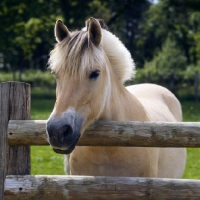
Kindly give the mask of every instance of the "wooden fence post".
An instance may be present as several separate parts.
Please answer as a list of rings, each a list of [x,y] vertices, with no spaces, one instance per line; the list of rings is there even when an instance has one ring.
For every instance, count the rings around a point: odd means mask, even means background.
[[[7,167],[6,156],[7,138],[7,130],[9,115],[9,110],[8,106],[6,106],[8,103],[9,95],[8,88],[8,84],[2,83],[0,83],[0,199],[4,200],[4,183],[6,175],[6,165]]]
[[[4,183],[6,175],[26,175],[30,174],[30,146],[9,146],[7,143],[7,136],[8,120],[23,120],[30,119],[30,85],[26,83],[12,82],[6,82],[4,83],[0,83],[0,199],[4,200]],[[8,133],[11,134],[13,133]]]

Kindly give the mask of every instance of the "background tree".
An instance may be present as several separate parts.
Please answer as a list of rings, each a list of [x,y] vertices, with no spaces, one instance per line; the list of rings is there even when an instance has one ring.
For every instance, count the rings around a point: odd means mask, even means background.
[[[31,65],[31,60],[38,56],[47,55],[47,48],[48,50],[53,42],[52,32],[51,34],[48,29],[52,29],[55,21],[60,12],[59,11],[58,3],[53,1],[47,3],[41,0],[31,1],[27,5],[27,1],[23,0],[16,0],[10,1],[2,0],[0,3],[0,22],[1,20],[0,27],[0,51],[3,58],[4,68],[11,68],[14,73],[17,70],[21,71],[30,67]]]
[[[200,27],[199,23],[200,11],[200,0],[160,0],[158,4],[154,4],[149,0],[87,0],[83,1],[69,0],[53,0],[47,1],[41,0],[31,1],[28,3],[24,0],[2,0],[0,3],[0,18],[1,22],[0,27],[0,67],[5,70],[14,72],[18,71],[22,72],[29,68],[46,69],[46,65],[49,52],[52,48],[55,42],[53,30],[56,19],[62,19],[70,30],[78,29],[84,26],[84,22],[90,17],[103,18],[108,25],[111,32],[117,35],[125,44],[130,51],[138,69],[138,77],[142,78],[140,72],[146,75],[147,64],[152,66],[157,63],[156,58],[167,53],[168,59],[172,59],[168,56],[173,54],[173,47],[167,51],[164,51],[166,44],[169,44],[168,37],[175,45],[175,49],[181,51],[182,56],[185,57],[187,62],[181,68],[182,75],[180,80],[189,78],[193,69],[198,70],[198,65],[200,62]],[[162,72],[168,73],[174,66],[169,67],[169,63],[174,64],[178,64],[171,61],[166,63],[162,61]],[[158,82],[161,74],[157,73],[155,78]],[[21,73],[19,73],[19,79],[21,79]],[[143,78],[138,82],[144,81]],[[167,80],[167,76],[163,77]],[[180,68],[176,66],[177,70]]]
[[[141,53],[143,58],[142,66],[145,60],[150,60],[153,58],[154,54],[158,52],[161,48],[163,44],[168,37],[172,38],[176,42],[180,49],[182,49],[187,59],[187,64],[189,65],[192,63],[197,63],[198,53],[196,47],[196,39],[199,34],[199,26],[197,22],[199,18],[199,9],[200,1],[188,0],[178,0],[174,1],[170,0],[160,0],[158,4],[152,5],[149,10],[145,13],[144,17],[146,20],[142,25],[142,31],[143,35],[138,43],[142,46],[143,50]]]
[[[163,80],[167,80],[170,84],[170,88],[175,94],[175,81],[176,81],[180,83],[182,78],[183,72],[185,69],[187,65],[187,59],[183,52],[177,45],[175,41],[173,41],[169,38],[168,37],[166,41],[163,45],[161,51],[158,52],[150,62],[146,62],[144,68],[151,74],[155,81],[156,77],[158,82],[162,82]]]

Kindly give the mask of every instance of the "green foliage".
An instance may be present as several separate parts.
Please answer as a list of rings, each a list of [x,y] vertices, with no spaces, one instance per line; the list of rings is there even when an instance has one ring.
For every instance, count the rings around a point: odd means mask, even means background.
[[[0,71],[0,82],[12,81],[13,80],[13,76],[12,73],[8,73]]]
[[[32,84],[33,87],[42,87],[46,86],[51,87],[55,87],[55,79],[54,75],[49,72],[50,71],[44,71],[31,69],[29,70],[28,70],[23,74],[22,79],[24,82],[28,82],[28,83]]]
[[[179,72],[184,70],[185,69],[187,65],[186,58],[181,50],[177,48],[176,43],[172,41],[169,39],[167,39],[161,50],[156,57],[156,65],[159,76],[160,75],[164,77],[168,77],[172,74],[176,74],[174,75],[177,76]]]
[[[141,52],[143,59],[143,61],[147,60],[148,61],[152,60],[155,56],[161,49],[163,45],[169,37],[173,41],[175,41],[177,47],[182,50],[184,56],[186,57],[188,65],[192,64],[196,64],[199,58],[199,43],[198,39],[200,34],[199,29],[200,27],[198,22],[200,14],[199,9],[198,10],[200,1],[187,0],[185,1],[160,0],[158,4],[152,5],[148,11],[146,12],[144,16],[146,20],[144,22],[141,26],[143,33],[143,37],[139,38],[138,44],[141,49],[142,47],[144,51]]]
[[[144,68],[152,73],[152,75],[155,75],[160,76],[165,79],[169,78],[172,74],[178,79],[181,74],[181,72],[187,69],[187,60],[182,51],[177,47],[176,43],[172,41],[168,38],[164,44],[161,51],[160,50],[156,56],[149,62],[146,62],[144,66]]]
[[[13,1],[2,0],[0,3],[0,22],[1,20],[0,27],[0,52],[4,55],[5,63],[9,63],[10,67],[14,70],[26,68],[30,67],[30,60],[36,56],[39,56],[36,54],[40,53],[40,56],[47,53],[50,48],[53,41],[52,33],[49,33],[48,30],[53,28],[56,17],[59,16],[59,10],[56,1],[52,1],[48,2],[38,0],[36,1],[30,1],[27,5],[27,1],[22,0],[22,1],[17,0]]]
[[[35,62],[33,65],[33,60],[41,59],[41,56],[47,56],[54,42],[53,29],[56,19],[61,18],[71,30],[83,27],[85,20],[92,16],[98,18],[103,18],[120,38],[124,39],[125,43],[135,57],[139,55],[139,51],[136,53],[135,43],[136,39],[134,36],[135,34],[140,35],[140,25],[143,11],[147,10],[150,4],[148,0],[139,0],[119,1],[111,0],[113,1],[97,0],[74,1],[68,0],[55,0],[45,1],[41,0],[31,1],[27,4],[25,0],[20,1],[18,0],[13,1],[3,0],[0,3],[0,22],[1,20],[0,29],[0,51],[4,58],[3,64],[5,69],[9,65],[12,71],[20,70],[21,72],[30,67],[35,67]],[[43,65],[39,64],[39,68],[43,68]]]
[[[55,88],[56,83],[55,82],[55,78],[53,74],[52,74],[48,71],[43,71],[34,69],[30,69],[28,70],[27,70],[22,74],[21,81],[25,82],[30,83],[32,87],[44,87],[42,88],[48,87]],[[16,81],[15,76],[13,76],[13,74],[9,72],[0,71],[0,82],[12,81]],[[18,73],[14,74],[17,75],[18,75]]]
[[[199,9],[200,1],[188,0],[183,1],[161,0],[156,4],[152,4],[147,0],[120,0],[116,1],[96,0],[75,1],[67,0],[53,0],[47,1],[41,0],[31,1],[28,3],[24,0],[1,0],[0,5],[0,67],[5,71],[14,73],[12,79],[16,80],[18,76],[20,81],[25,80],[37,86],[40,84],[45,85],[49,82],[54,85],[54,79],[50,80],[45,74],[42,83],[42,74],[36,71],[33,76],[32,82],[25,71],[30,68],[37,70],[40,69],[44,70],[46,66],[48,55],[55,42],[53,30],[56,19],[62,19],[71,31],[84,26],[84,21],[90,17],[103,18],[109,26],[110,30],[122,40],[130,51],[135,61],[138,71],[135,82],[146,82],[148,78],[147,75],[150,71],[153,81],[167,80],[172,72],[175,76],[175,80],[182,84],[188,83],[192,83],[193,76],[193,71],[199,71],[200,55],[200,28],[199,21],[200,13]],[[4,80],[7,75],[3,78],[0,74],[0,80]]]

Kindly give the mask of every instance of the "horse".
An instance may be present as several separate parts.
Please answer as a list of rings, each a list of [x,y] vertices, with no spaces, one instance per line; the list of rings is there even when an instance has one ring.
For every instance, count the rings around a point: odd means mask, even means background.
[[[130,53],[120,40],[108,30],[102,21],[91,17],[86,23],[86,27],[80,30],[69,31],[62,21],[58,20],[55,25],[54,32],[57,43],[54,48],[50,53],[50,57],[48,62],[50,71],[55,74],[57,84],[56,87],[56,100],[54,108],[47,122],[47,136],[50,144],[55,152],[63,154],[70,154],[70,175],[104,176],[143,177],[177,178],[181,178],[184,171],[186,160],[186,148],[180,148],[131,147],[101,146],[76,146],[77,142],[89,125],[98,120],[155,122],[159,121],[172,122],[180,122],[182,119],[182,113],[181,106],[174,94],[164,87],[154,84],[143,83],[125,87],[124,83],[135,75],[135,65]]]

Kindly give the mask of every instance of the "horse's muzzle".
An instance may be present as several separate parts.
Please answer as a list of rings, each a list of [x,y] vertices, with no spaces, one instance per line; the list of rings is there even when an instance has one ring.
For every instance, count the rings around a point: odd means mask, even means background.
[[[72,152],[74,149],[77,143],[80,136],[80,133],[83,121],[81,116],[74,111],[74,110],[70,108],[60,116],[59,117],[55,117],[51,116],[47,122],[47,128],[46,126],[48,140],[51,146],[56,153],[64,154],[68,154]]]

